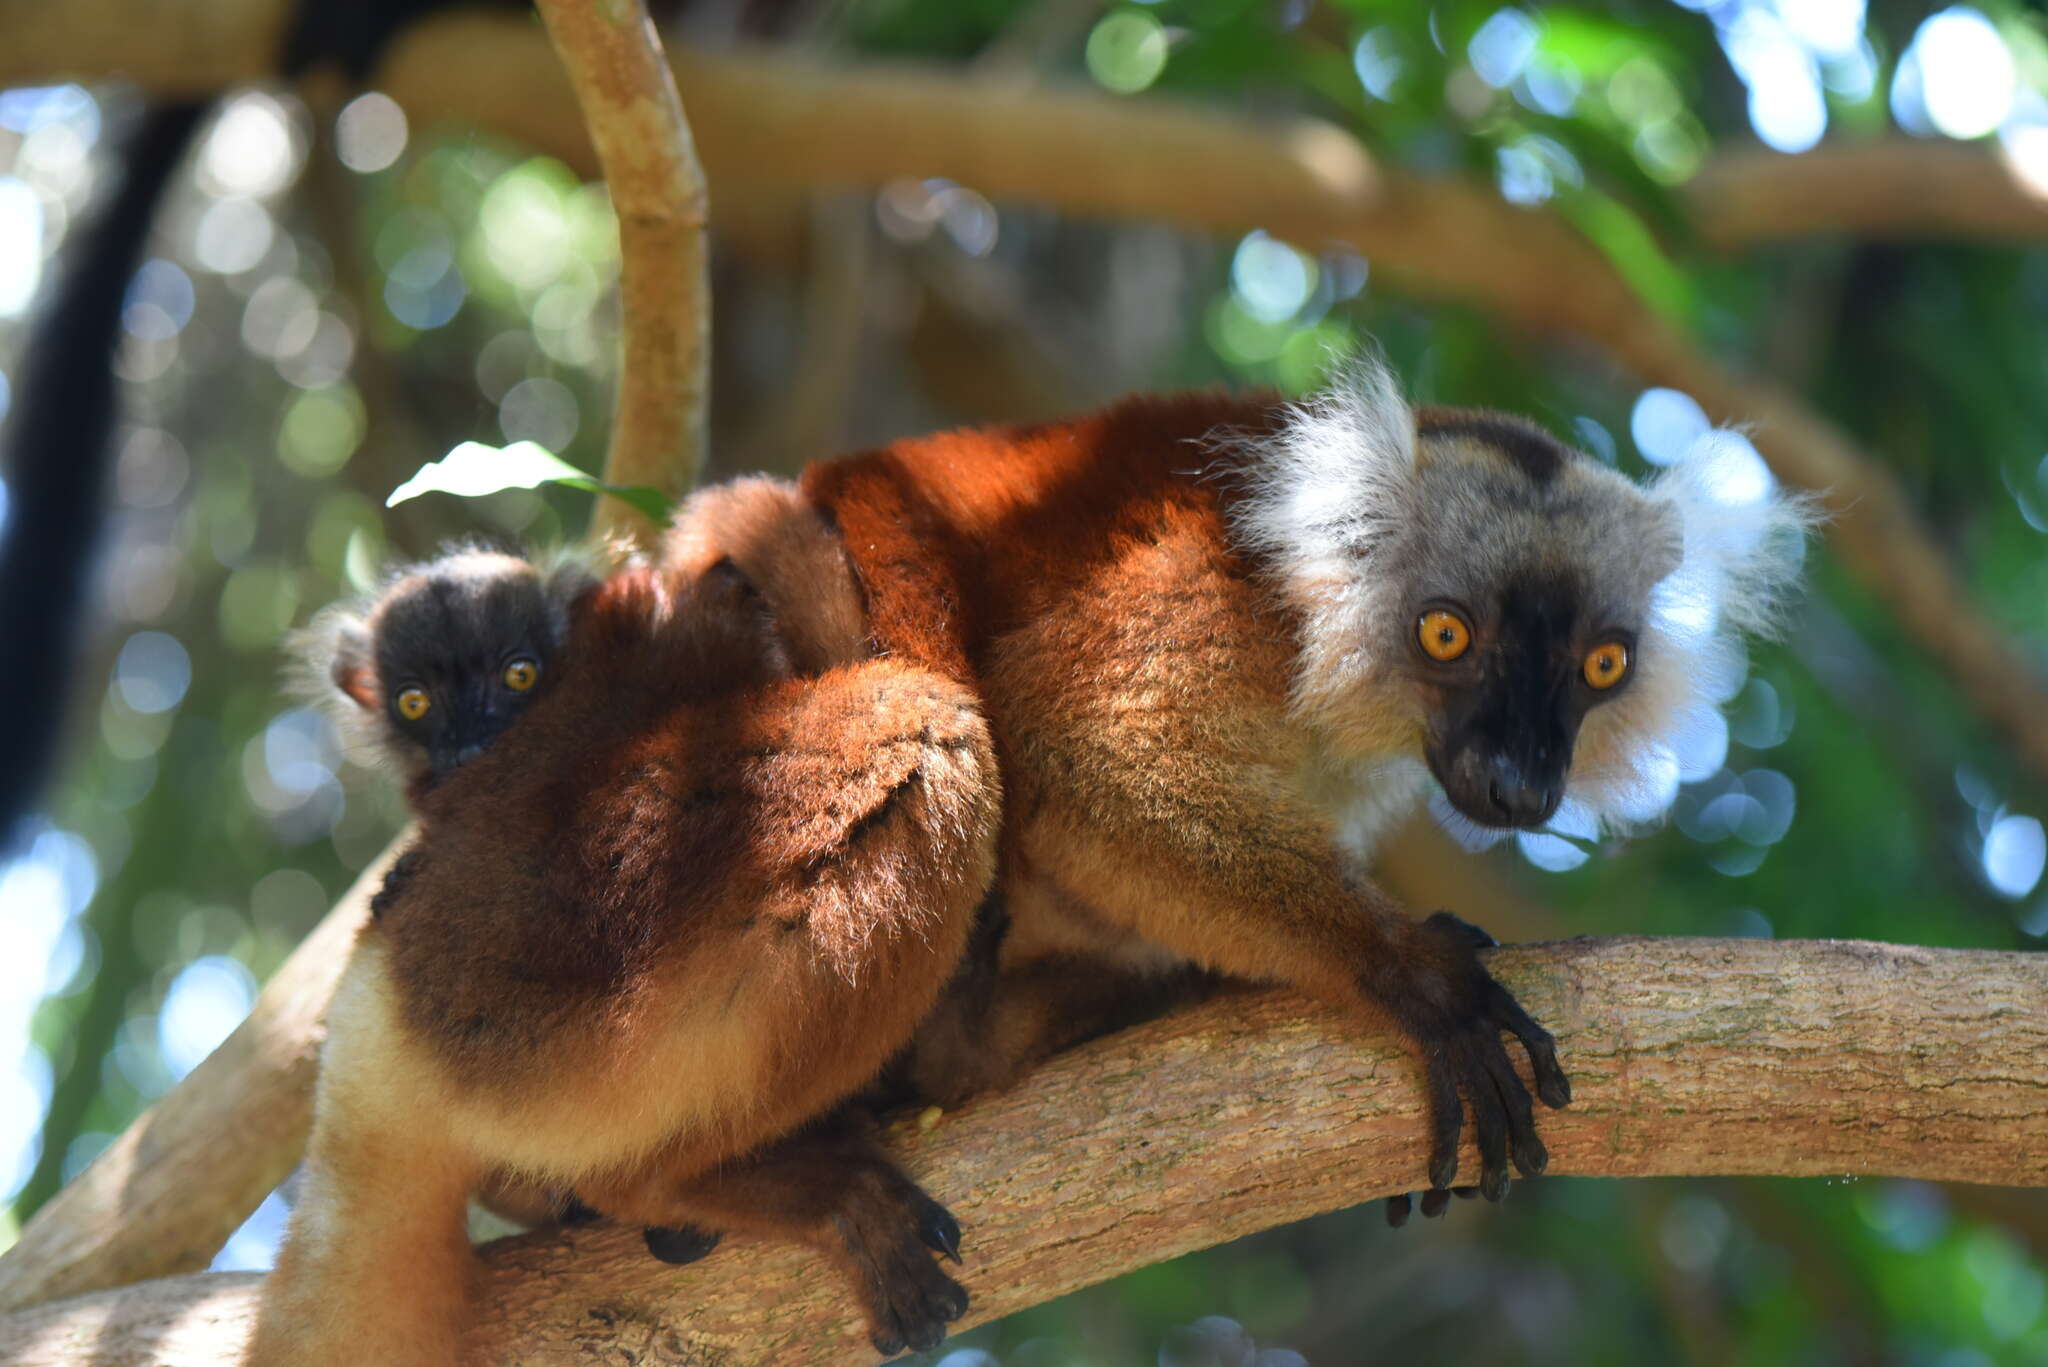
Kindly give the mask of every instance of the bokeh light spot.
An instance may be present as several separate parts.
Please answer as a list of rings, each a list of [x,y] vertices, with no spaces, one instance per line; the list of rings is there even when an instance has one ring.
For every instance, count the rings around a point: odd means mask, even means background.
[[[1994,890],[2004,897],[2017,900],[2029,894],[2040,881],[2048,861],[2048,838],[2040,821],[2030,816],[2006,815],[1995,821],[1985,835],[1981,858],[1984,875]]]
[[[565,450],[580,426],[580,410],[574,393],[559,381],[542,375],[521,381],[508,390],[499,407],[500,425],[507,442],[531,441],[557,452]]]
[[[1978,138],[1995,130],[2011,112],[2015,100],[2016,76],[2012,55],[2003,38],[1983,13],[1969,6],[1954,6],[1929,17],[1916,32],[1900,70],[1911,64],[1917,72],[1920,99],[1932,128],[1954,139]]]
[[[116,659],[114,685],[123,703],[137,713],[154,714],[171,710],[182,700],[191,682],[191,660],[184,646],[174,637],[160,631],[144,631],[133,634],[123,645]]]
[[[218,117],[199,157],[200,174],[217,193],[250,197],[264,197],[278,193],[290,184],[298,171],[298,155],[289,117],[284,108],[275,98],[257,91],[235,96]]]
[[[1644,459],[1655,465],[1670,465],[1684,456],[1696,440],[1712,429],[1704,410],[1692,397],[1679,391],[1665,388],[1653,388],[1643,391],[1631,413],[1631,434]]]
[[[1257,229],[1243,238],[1234,256],[1231,275],[1233,288],[1249,314],[1260,322],[1277,323],[1293,318],[1307,303],[1316,286],[1319,270],[1313,258]]]
[[[343,108],[336,120],[336,149],[339,159],[350,169],[359,173],[375,172],[391,166],[402,154],[408,141],[408,124],[402,108],[387,95],[372,91],[359,96]]]
[[[1540,33],[1536,20],[1522,10],[1510,8],[1497,11],[1482,24],[1468,44],[1467,55],[1475,72],[1488,84],[1496,88],[1506,87],[1521,74],[1535,50]]]
[[[1103,87],[1121,94],[1135,94],[1151,86],[1164,70],[1169,54],[1169,43],[1162,23],[1150,14],[1120,9],[1107,15],[1096,24],[1087,41],[1083,58],[1090,73]]]
[[[167,260],[154,259],[141,266],[131,281],[124,302],[123,325],[130,334],[148,341],[166,341],[176,336],[190,320],[195,306],[196,296],[192,281],[182,268]]]
[[[158,1046],[164,1061],[176,1078],[182,1078],[218,1046],[248,1014],[256,996],[256,984],[248,969],[234,958],[210,954],[187,965],[172,982],[157,1020]]]
[[[34,190],[17,176],[0,176],[0,318],[22,315],[32,301],[42,278],[44,214],[41,200]]]
[[[201,215],[195,228],[194,255],[199,265],[217,275],[234,275],[249,271],[261,263],[275,239],[275,224],[268,210],[259,201],[244,197],[227,197],[216,201]]]

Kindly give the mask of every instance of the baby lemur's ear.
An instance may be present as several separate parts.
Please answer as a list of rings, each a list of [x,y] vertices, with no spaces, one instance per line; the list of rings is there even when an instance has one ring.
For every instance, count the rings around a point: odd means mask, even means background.
[[[338,615],[326,625],[331,654],[329,674],[334,686],[365,711],[376,712],[380,702],[375,671],[371,638],[367,624],[359,615]]]
[[[737,674],[748,674],[758,679],[786,679],[796,673],[788,640],[769,603],[754,582],[729,557],[718,560],[703,572],[696,585],[694,610],[708,629],[705,646]]]
[[[531,557],[540,581],[542,594],[546,607],[551,647],[561,645],[567,638],[570,612],[577,600],[601,583],[606,573],[620,565],[622,558],[605,549],[593,549],[564,545]]]

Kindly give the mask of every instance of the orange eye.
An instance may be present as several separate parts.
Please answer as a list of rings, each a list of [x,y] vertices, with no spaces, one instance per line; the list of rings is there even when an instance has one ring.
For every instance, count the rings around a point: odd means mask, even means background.
[[[1470,644],[1469,628],[1457,614],[1444,610],[1433,610],[1422,615],[1418,624],[1418,638],[1424,652],[1435,660],[1447,662],[1457,659],[1466,652]]]
[[[507,666],[502,676],[505,686],[515,692],[529,691],[537,682],[540,670],[538,663],[531,659],[523,657],[514,661]]]
[[[404,689],[397,695],[396,702],[397,708],[401,716],[408,720],[416,721],[425,716],[431,709],[431,698],[425,690],[415,686]]]
[[[1627,673],[1630,661],[1627,647],[1620,642],[1610,642],[1594,648],[1584,659],[1583,674],[1588,685],[1597,690],[1605,690],[1617,684]]]

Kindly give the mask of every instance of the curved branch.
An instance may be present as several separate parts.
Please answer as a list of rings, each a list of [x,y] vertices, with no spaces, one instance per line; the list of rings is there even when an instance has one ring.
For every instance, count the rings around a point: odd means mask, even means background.
[[[708,191],[672,73],[641,0],[536,0],[575,93],[616,211],[621,246],[621,374],[604,477],[609,484],[650,485],[678,498],[694,483],[704,463],[709,395],[710,307],[707,237]],[[619,500],[605,498],[598,508],[598,526],[614,532],[652,533],[646,519]]]
[[[1492,965],[1537,1016],[1555,1027],[1576,1088],[1572,1108],[1544,1117],[1554,1173],[1571,1175],[1886,1174],[2009,1184],[2048,1184],[2048,956],[1907,948],[1866,943],[1616,939],[1500,950]],[[1427,1141],[1413,1068],[1386,1036],[1366,1036],[1289,995],[1244,992],[1098,1042],[1048,1064],[1010,1092],[970,1105],[928,1132],[904,1123],[893,1138],[910,1169],[963,1219],[973,1323],[997,1317],[1171,1256],[1412,1186]],[[786,1247],[742,1244],[682,1270],[648,1260],[634,1232],[600,1227],[523,1236],[486,1249],[484,1362],[569,1367],[602,1347],[642,1364],[825,1364],[871,1360],[841,1286],[813,1256]],[[22,1367],[177,1367],[230,1360],[251,1319],[258,1278],[213,1276],[158,1282],[59,1303],[0,1320],[0,1360]]]

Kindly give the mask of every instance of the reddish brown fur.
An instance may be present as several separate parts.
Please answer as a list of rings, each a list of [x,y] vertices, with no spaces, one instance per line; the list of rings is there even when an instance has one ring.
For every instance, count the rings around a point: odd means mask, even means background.
[[[986,706],[1006,782],[1002,889],[1013,923],[1003,951],[1004,981],[985,1031],[996,1046],[975,1079],[986,1081],[1109,1020],[1118,993],[1102,977],[1121,967],[1127,989],[1188,964],[1238,977],[1290,983],[1345,1007],[1386,1013],[1428,1052],[1499,1050],[1492,986],[1465,935],[1442,921],[1418,923],[1344,861],[1313,775],[1332,744],[1288,710],[1299,626],[1225,537],[1230,471],[1208,469],[1219,430],[1270,433],[1283,414],[1271,398],[1140,398],[1068,423],[937,436],[810,468],[803,488],[840,527],[859,575],[879,647],[973,684]],[[926,1052],[958,1056],[957,1029],[937,1024],[924,1033]],[[1542,1163],[1525,1118],[1516,1134],[1517,1155]],[[915,1070],[928,1080],[954,1070],[928,1060]],[[1456,1125],[1456,1088],[1437,1120]]]
[[[760,589],[790,641],[799,673],[815,673],[868,655],[868,632],[863,606],[840,539],[791,483],[765,478],[747,478],[700,490],[679,509],[661,544],[661,563],[682,574],[699,573],[728,558]]]

